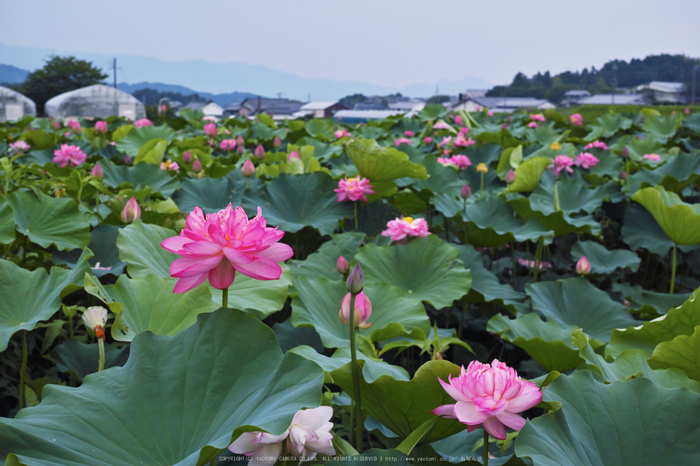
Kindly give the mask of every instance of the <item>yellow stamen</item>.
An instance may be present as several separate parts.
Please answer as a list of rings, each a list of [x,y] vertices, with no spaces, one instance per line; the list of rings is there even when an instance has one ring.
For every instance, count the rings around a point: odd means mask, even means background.
[[[411,217],[405,217],[402,219],[410,224],[415,220]]]
[[[561,146],[558,142],[554,142],[550,145],[550,149],[557,151],[561,150]]]
[[[479,163],[477,166],[476,170],[479,172],[483,173],[487,173],[488,172],[488,168],[485,163]]]

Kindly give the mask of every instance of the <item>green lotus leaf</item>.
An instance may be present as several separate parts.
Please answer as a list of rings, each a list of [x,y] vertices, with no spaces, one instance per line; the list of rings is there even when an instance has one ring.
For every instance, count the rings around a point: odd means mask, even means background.
[[[692,379],[700,382],[700,326],[697,326],[693,334],[689,335],[679,335],[669,341],[662,342],[655,348],[649,361],[649,366],[654,369],[678,368],[682,370]]]
[[[509,147],[503,151],[499,160],[497,171],[499,178],[503,180],[508,171],[512,169],[514,170],[518,168],[523,159],[523,154],[522,145],[518,145],[517,147]]]
[[[406,154],[394,148],[380,146],[376,141],[365,139],[352,139],[346,146],[348,155],[363,177],[368,178],[370,182],[387,181],[405,177],[424,179],[428,177],[425,167],[411,162]]]
[[[436,103],[432,103],[427,105],[422,109],[418,113],[418,118],[422,121],[432,120],[445,117],[447,114],[447,110],[442,104]]]
[[[104,172],[104,184],[113,188],[118,188],[124,184],[131,185],[135,191],[142,191],[150,188],[151,192],[159,192],[165,197],[169,197],[180,188],[180,183],[177,179],[158,167],[150,164],[142,164],[138,166],[132,167],[116,165],[106,161],[101,161],[100,164]]]
[[[440,193],[451,196],[459,196],[461,189],[465,183],[460,177],[460,171],[451,166],[444,166],[438,162],[436,157],[429,156],[422,162],[426,170],[429,175],[428,179],[416,180],[411,179],[405,180],[413,183],[412,187],[416,190],[427,196]],[[476,189],[473,185],[471,189]]]
[[[595,166],[588,169],[588,175],[584,177],[590,180],[596,176],[601,178],[606,176],[611,177],[618,177],[621,173],[623,169],[623,162],[621,157],[608,150],[598,149],[593,148],[588,150],[589,154],[590,152],[600,160]]]
[[[626,283],[613,283],[612,289],[623,297],[629,301],[629,310],[639,312],[644,318],[654,318],[667,313],[669,309],[682,305],[691,295],[690,293],[674,293],[673,295],[666,293],[662,293],[645,290],[640,286],[631,286]]]
[[[87,376],[80,388],[45,386],[41,404],[21,411],[15,419],[0,419],[0,456],[10,464],[38,465],[43,464],[109,466],[205,464],[214,458],[244,431],[266,431],[278,436],[288,428],[294,415],[300,408],[319,406],[324,372],[314,363],[294,354],[283,355],[270,328],[245,313],[229,309],[222,309],[213,314],[199,316],[197,324],[173,337],[163,337],[148,333],[137,335],[132,344],[127,365]]]
[[[549,157],[536,157],[528,159],[521,163],[515,171],[515,181],[508,187],[508,191],[517,193],[522,192],[528,192],[533,190],[537,187],[544,172],[548,166],[552,163]]]
[[[555,185],[558,192],[559,204],[559,209],[569,215],[578,213],[582,211],[588,214],[592,213],[602,206],[605,199],[611,197],[606,187],[602,186],[598,186],[592,189],[587,187],[577,180],[573,178],[565,178],[548,184],[542,183],[536,187],[529,198],[531,209],[542,213],[546,215],[550,215],[555,212],[554,206],[555,190]]]
[[[537,221],[547,229],[553,231],[555,236],[565,235],[571,233],[587,233],[596,236],[600,234],[601,228],[600,224],[590,215],[575,217],[571,217],[568,213],[563,210],[554,211],[553,206],[546,208],[546,213],[536,209],[540,208],[544,209],[543,204],[532,206],[530,198],[518,195],[508,195],[508,203],[518,216],[521,219],[526,222]]]
[[[72,374],[80,380],[84,379],[86,375],[98,372],[99,360],[99,351],[97,343],[89,344],[82,343],[75,339],[69,339],[59,345],[57,345],[51,353],[51,358],[56,362],[58,370]],[[129,346],[118,348],[113,345],[105,345],[105,369],[112,367],[116,367],[123,366],[127,361],[129,354]]]
[[[257,214],[258,207],[262,207],[262,212],[266,219],[269,226],[279,226],[281,230],[293,233],[298,231],[308,225],[318,229],[323,235],[332,233],[342,219],[352,217],[352,202],[343,203],[337,202],[337,197],[334,191],[338,184],[327,174],[319,172],[309,174],[295,175],[283,174],[266,184],[263,188],[247,191],[243,197],[242,204],[250,216]]]
[[[7,198],[14,214],[17,231],[24,235],[28,236],[30,241],[48,249],[53,244],[58,250],[83,249],[88,245],[90,238],[89,225],[85,217],[79,210],[75,202],[69,198],[54,198],[39,192],[16,191]]]
[[[83,253],[74,269],[70,270],[57,267],[52,267],[49,274],[42,267],[30,272],[9,261],[0,260],[0,352],[5,350],[12,335],[16,332],[22,330],[32,330],[38,322],[47,320],[60,309],[61,298],[78,289],[83,280],[83,275],[90,272],[90,267],[87,261],[92,254],[87,248]]]
[[[397,192],[393,202],[394,206],[407,216],[422,213],[428,210],[428,204],[415,193],[410,190],[405,189]]]
[[[571,249],[572,259],[576,262],[584,255],[591,265],[591,272],[597,274],[609,274],[614,272],[619,268],[629,268],[632,272],[636,272],[639,268],[641,260],[634,252],[625,250],[615,250],[611,251],[607,249],[602,245],[591,241],[578,241]]]
[[[47,133],[43,128],[38,130],[30,131],[23,133],[23,138],[31,143],[32,148],[36,150],[42,150],[51,148],[56,145],[59,141],[59,133],[51,132],[53,133]]]
[[[142,147],[147,143],[155,139],[160,139],[168,142],[172,142],[177,133],[167,126],[143,126],[145,127],[131,129],[128,133],[117,142],[116,147],[118,150],[125,153],[133,158],[137,156]]]
[[[393,432],[404,438],[425,422],[434,418],[430,411],[442,405],[455,403],[441,386],[438,379],[447,381],[449,375],[455,376],[459,374],[459,367],[445,360],[429,361],[421,366],[410,381],[400,381],[388,376],[381,376],[371,383],[362,378],[361,382],[362,406],[364,410]],[[423,439],[422,444],[430,443],[453,435],[467,427],[454,419],[445,419],[441,418],[429,434]],[[332,372],[333,382],[354,398],[354,392],[350,363]]]
[[[633,123],[631,119],[620,113],[608,113],[596,119],[597,123],[590,126],[591,130],[589,134],[585,137],[587,141],[592,141],[602,137],[612,137],[621,131],[625,131],[631,127]]]
[[[15,223],[14,214],[10,205],[6,197],[0,195],[0,243],[5,244],[11,243],[15,238]]]
[[[682,152],[675,156],[667,163],[654,169],[643,168],[639,171],[630,177],[630,186],[631,192],[636,192],[641,188],[660,185],[668,191],[680,193],[686,188],[697,181],[700,177],[700,158],[695,154],[691,154]]]
[[[595,287],[586,279],[578,277],[551,282],[541,282],[527,285],[525,292],[531,297],[533,309],[539,312],[549,321],[554,321],[565,327],[574,326],[581,328],[588,335],[603,343],[607,343],[610,339],[611,332],[617,328],[624,328],[636,322],[624,306],[611,300],[607,293]]]
[[[288,319],[283,322],[277,322],[271,326],[277,338],[282,351],[286,352],[293,348],[301,346],[308,346],[317,352],[323,352],[325,348],[322,343],[318,334],[313,328],[304,326],[294,327],[291,322],[291,319]]]
[[[674,243],[664,231],[651,213],[640,205],[636,204],[632,204],[627,209],[624,216],[621,232],[622,238],[627,245],[633,250],[646,249],[650,252],[663,257],[667,256]],[[680,250],[686,252],[698,248],[694,245],[692,246],[679,246]]]
[[[345,347],[349,342],[349,328],[339,320],[341,301],[347,292],[344,282],[324,278],[296,276],[293,283],[294,296],[292,302],[292,325],[297,326],[313,326],[318,333],[324,345],[329,348]],[[372,304],[373,315],[368,321],[374,325],[367,329],[360,329],[359,334],[373,339],[375,332],[378,336],[382,329],[391,324],[400,324],[407,333],[417,327],[427,333],[430,327],[429,321],[423,305],[414,299],[407,298],[398,288],[379,283],[369,288],[366,280],[364,292]]]
[[[431,446],[437,453],[450,462],[454,464],[478,466],[476,465],[482,464],[483,447],[484,429],[480,425],[472,432],[463,431],[442,440],[432,443]],[[514,456],[514,442],[509,442],[509,446],[503,451],[494,444],[495,439],[491,437],[489,442],[490,446],[489,450],[490,458],[488,462],[489,466],[503,466],[510,464]]]
[[[525,133],[525,136],[530,142],[542,144],[547,147],[553,143],[561,140],[562,133],[556,130],[549,125],[545,124]]]
[[[700,133],[700,113],[696,112],[686,117],[682,122],[682,126],[689,129],[693,132]]]
[[[199,207],[206,213],[214,213],[226,208],[230,202],[234,207],[241,204],[244,192],[248,183],[252,189],[260,189],[264,183],[258,179],[246,179],[239,170],[235,170],[222,178],[202,178],[188,179],[183,182],[179,191],[172,196],[181,212],[192,212],[195,207]]]
[[[611,337],[610,342],[605,351],[606,357],[616,357],[626,349],[640,349],[651,355],[656,347],[661,343],[673,340],[678,335],[692,335],[696,327],[700,325],[700,300],[698,300],[698,293],[697,289],[688,300],[679,307],[670,309],[665,315],[638,326],[614,330]]]
[[[162,139],[153,139],[144,144],[138,152],[132,164],[136,165],[142,162],[158,166],[163,162],[163,158],[168,146],[169,142]]]
[[[308,256],[306,260],[302,261],[290,261],[289,263],[291,272],[293,277],[302,276],[306,276],[310,278],[320,278],[324,277],[330,280],[339,281],[343,279],[342,275],[338,272],[336,264],[341,254],[350,263],[359,250],[361,244],[365,239],[365,234],[357,232],[347,232],[342,234],[337,234],[331,235],[331,240],[326,242],[314,253]]]
[[[649,118],[647,118],[644,123],[643,128],[649,138],[651,139],[660,141],[664,143],[670,138],[674,136],[680,124],[678,116],[672,115],[667,116],[660,115]]]
[[[672,192],[668,192],[661,186],[646,188],[636,192],[631,199],[640,203],[652,214],[658,223],[671,240],[678,245],[690,245],[700,243],[700,204],[691,205],[683,202],[678,195]]]
[[[328,140],[333,136],[334,130],[334,123],[332,119],[319,119],[315,118],[306,122],[305,127],[306,130],[309,135],[315,138],[323,139]]]
[[[700,413],[700,396],[683,388],[668,389],[659,387],[646,378],[603,384],[595,381],[591,372],[581,371],[569,376],[561,375],[544,389],[544,401],[562,403],[559,410],[528,422],[519,433],[515,449],[517,457],[528,457],[538,466],[551,466],[570,465],[575,466],[606,465],[635,466],[643,464],[693,464],[700,453],[700,444],[695,440],[700,433],[700,425],[696,422]],[[639,409],[645,406],[657,409]]]
[[[499,334],[503,339],[512,343],[526,351],[533,359],[549,372],[554,371],[564,372],[575,368],[583,361],[579,355],[579,350],[571,341],[571,333],[578,328],[574,325],[564,326],[553,320],[543,322],[535,312],[519,316],[515,319],[510,319],[500,313],[489,320],[486,330]]]
[[[469,292],[471,277],[469,271],[463,268],[459,251],[433,234],[425,238],[416,238],[403,245],[380,246],[370,244],[362,248],[355,258],[361,263],[365,278],[365,288],[371,288],[380,283],[398,288],[405,297],[419,303],[424,300],[439,309],[448,306]]]

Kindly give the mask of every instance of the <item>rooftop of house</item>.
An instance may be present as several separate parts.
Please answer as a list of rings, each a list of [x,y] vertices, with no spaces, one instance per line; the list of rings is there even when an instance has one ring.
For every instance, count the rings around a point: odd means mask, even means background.
[[[670,82],[652,81],[652,82],[638,86],[634,89],[639,91],[648,89],[659,92],[678,93],[683,92],[685,87],[684,83],[680,82]]]
[[[324,110],[337,104],[339,102],[310,102],[301,106],[301,111],[307,111]]]
[[[614,94],[614,105],[644,105],[646,102],[644,95],[632,93],[630,94]],[[613,94],[597,94],[581,99],[578,103],[582,105],[608,105],[613,104]]]

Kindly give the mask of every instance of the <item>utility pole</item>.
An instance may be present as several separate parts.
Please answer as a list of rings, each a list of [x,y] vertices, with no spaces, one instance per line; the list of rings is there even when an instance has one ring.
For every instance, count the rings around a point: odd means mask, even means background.
[[[612,67],[613,75],[611,79],[611,84],[613,88],[611,95],[611,104],[614,105],[614,101],[615,93],[617,86],[618,82],[617,77],[617,65],[614,63]]]
[[[116,90],[117,86],[117,67],[116,62],[117,64],[116,57],[113,60],[113,78],[114,82],[113,86]]]
[[[692,86],[692,90],[691,105],[695,105],[696,91],[696,73],[697,71],[700,67],[699,65],[694,65],[693,68]]]

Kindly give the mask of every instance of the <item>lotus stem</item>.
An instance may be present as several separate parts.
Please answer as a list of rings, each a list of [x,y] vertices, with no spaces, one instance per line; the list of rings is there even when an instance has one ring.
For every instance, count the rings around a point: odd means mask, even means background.
[[[20,373],[19,400],[19,409],[21,410],[25,405],[25,375],[27,368],[28,353],[27,349],[26,334],[26,330],[22,330],[22,361]]]
[[[355,201],[354,204],[354,212],[355,230],[358,231],[359,231],[358,223],[357,208],[357,201]],[[351,312],[352,314],[352,311]]]
[[[533,276],[533,283],[536,283],[538,277],[542,252],[544,240],[544,236],[539,238],[537,247],[535,255],[535,260]]]
[[[222,308],[227,308],[228,306],[228,287],[222,290]]]
[[[512,262],[513,278],[513,287],[517,292],[517,284],[516,269],[515,248],[515,242],[511,243]]]
[[[488,466],[489,454],[488,450],[489,444],[488,446],[489,440],[489,435],[485,428],[484,429],[484,435],[483,456],[483,464],[484,466]]]
[[[99,356],[99,361],[98,372],[104,371],[105,361],[104,336],[103,338],[102,338],[98,338]]]
[[[480,194],[480,198],[484,197],[483,196],[484,178],[484,174],[485,173],[481,172],[481,177]]]
[[[674,243],[673,250],[672,269],[672,273],[670,286],[670,290],[669,294],[673,294],[674,292],[675,280],[676,275],[677,257],[677,247],[676,243]]]
[[[362,433],[363,426],[361,410],[361,397],[360,376],[356,353],[355,310],[356,293],[351,293],[349,321],[350,336],[351,364],[352,373],[355,396],[353,402],[352,410],[355,424],[355,444],[357,452],[362,452],[362,445],[363,441],[362,437]]]

